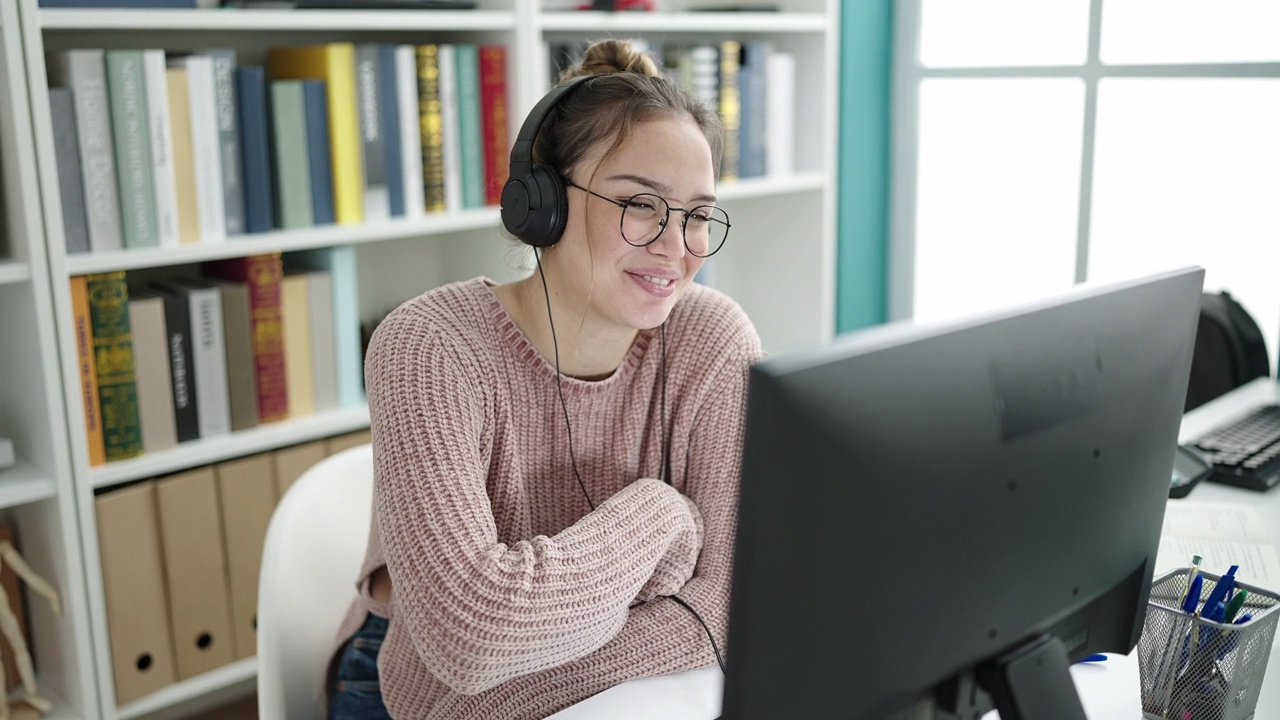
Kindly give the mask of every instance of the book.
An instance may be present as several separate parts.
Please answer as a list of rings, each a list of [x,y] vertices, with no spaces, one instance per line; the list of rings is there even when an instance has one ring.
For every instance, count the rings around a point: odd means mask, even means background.
[[[275,228],[275,202],[273,196],[270,141],[265,73],[261,66],[249,66],[236,69],[239,121],[242,177],[245,197],[245,231],[251,233],[269,232]]]
[[[484,197],[486,205],[496,205],[500,203],[502,189],[507,179],[510,145],[508,137],[506,46],[490,44],[478,47],[479,61],[480,95],[483,133],[485,193]]]
[[[290,267],[328,271],[331,277],[334,345],[336,352],[336,364],[339,407],[353,407],[366,401],[363,386],[363,350],[361,345],[357,261],[355,248],[351,246],[338,246],[289,254],[288,260]]]
[[[133,337],[137,390],[143,449],[149,453],[171,448],[177,444],[177,437],[164,301],[162,296],[154,292],[137,288],[129,290],[128,313]]]
[[[422,217],[425,211],[425,205],[422,166],[421,137],[419,122],[419,102],[416,63],[416,48],[412,45],[398,45],[395,50],[399,128],[402,159],[401,166],[403,177],[402,183],[405,195],[405,214],[409,217]]]
[[[190,115],[189,86],[187,69],[179,67],[167,67],[165,75],[169,99],[170,121],[170,135],[172,139],[178,241],[182,246],[200,243],[200,224],[196,185],[196,174]]]
[[[209,275],[247,284],[249,289],[253,343],[258,396],[259,422],[264,423],[285,419],[290,415],[285,368],[281,302],[282,261],[279,253],[234,258],[206,263],[205,268]]]
[[[181,293],[160,291],[164,302],[165,330],[168,344],[171,391],[177,440],[179,443],[199,438],[199,425],[195,382],[190,309],[187,296]]]
[[[424,204],[426,212],[442,212],[446,209],[441,108],[439,89],[440,70],[438,60],[439,45],[426,43],[416,48],[419,106],[424,192]]]
[[[330,272],[315,270],[306,273],[309,311],[314,401],[316,412],[339,408],[338,389],[337,350],[335,343],[335,334],[332,278]]]
[[[246,233],[245,216],[245,198],[242,173],[238,103],[238,94],[236,86],[236,51],[227,47],[202,51],[212,61],[213,73],[215,116],[219,147],[225,229],[228,236]]]
[[[1162,533],[1155,565],[1155,576],[1159,576],[1170,570],[1188,566],[1193,555],[1199,555],[1204,559],[1200,569],[1219,575],[1224,574],[1232,564],[1240,566],[1235,576],[1243,582],[1267,588],[1275,588],[1280,581],[1280,557],[1258,509],[1252,505],[1182,500],[1171,500],[1166,507]]]
[[[49,88],[49,94],[52,128],[58,174],[59,195],[65,247],[68,254],[86,253],[90,251],[90,245],[82,180],[82,168],[77,138],[72,90],[65,88]]]
[[[735,181],[739,176],[739,133],[741,117],[740,94],[738,84],[738,75],[741,63],[741,44],[734,40],[724,40],[719,45],[719,66],[718,109],[724,131],[724,137],[720,173],[720,181]]]
[[[461,180],[463,208],[479,208],[485,206],[485,160],[480,96],[478,48],[475,44],[463,43],[456,45],[455,56],[457,80]]]
[[[386,158],[385,139],[381,117],[382,108],[378,45],[371,43],[360,43],[355,47],[355,80],[359,111],[359,133],[364,172],[363,199],[364,218],[365,222],[385,220],[390,216],[390,196]]]
[[[404,217],[406,213],[406,199],[404,179],[399,108],[399,86],[396,57],[396,45],[381,43],[376,46],[378,63],[378,88],[379,118],[384,158],[385,174],[388,193],[389,213],[391,217]]]
[[[75,109],[75,119],[82,170],[83,190],[90,247],[94,253],[123,249],[114,148],[106,77],[105,54],[102,49],[75,49],[52,55],[49,69],[51,84],[71,88]]]
[[[307,274],[297,272],[291,272],[284,275],[281,284],[281,308],[283,323],[284,360],[289,402],[289,416],[296,417],[311,414],[315,412],[315,401],[310,308]]]
[[[438,83],[441,126],[445,210],[449,212],[459,212],[463,207],[461,167],[462,152],[460,135],[457,78],[457,46],[452,44],[440,44],[438,52],[439,79]]]
[[[249,289],[247,283],[222,280],[214,282],[221,294],[226,368],[229,390],[230,415],[231,431],[240,431],[255,427],[259,417],[256,364],[255,359]]]
[[[128,309],[128,292],[124,270],[86,275],[86,281],[102,421],[105,460],[109,462],[135,457],[143,452],[136,379],[136,371]]]
[[[148,114],[148,129],[151,145],[151,157],[153,168],[153,183],[158,243],[162,247],[178,247],[180,243],[178,222],[177,193],[172,132],[165,52],[160,49],[142,50]]]
[[[164,291],[184,294],[187,300],[191,327],[192,367],[196,400],[196,413],[200,438],[207,438],[228,434],[231,428],[221,300],[218,288],[202,280],[183,279],[159,284]]]
[[[77,353],[77,364],[82,408],[84,415],[88,461],[90,466],[97,466],[105,463],[105,455],[95,355],[86,276],[73,276],[70,280],[70,290],[73,320],[73,330]]]
[[[272,79],[313,79],[326,81],[335,218],[339,224],[359,224],[364,219],[364,174],[355,75],[355,46],[350,43],[331,43],[323,45],[272,48],[267,62]]]
[[[108,50],[105,56],[121,215],[121,225],[124,246],[128,248],[156,247],[159,243],[155,208],[154,169],[151,155],[145,72],[143,65],[143,53],[139,50]]]
[[[205,55],[190,55],[169,59],[170,66],[186,68],[187,75],[190,132],[201,243],[216,243],[224,241],[227,235],[222,168],[222,152],[217,121],[217,107],[213,59]]]
[[[330,148],[327,102],[325,83],[319,80],[303,80],[304,106],[307,137],[309,177],[314,225],[333,224],[335,219],[332,166]]]
[[[281,229],[294,229],[312,226],[314,219],[311,195],[311,178],[303,86],[301,80],[280,80],[271,82],[271,115],[273,131],[273,183],[275,194],[277,227]]]
[[[744,178],[765,176],[766,172],[767,135],[766,122],[767,65],[772,52],[771,43],[763,40],[749,40],[742,43],[742,61],[738,77],[740,109],[740,121],[738,141],[739,151],[739,176]]]
[[[765,122],[767,142],[766,149],[766,171],[768,175],[776,177],[790,174],[794,171],[795,115],[796,58],[793,54],[785,52],[773,52],[767,61],[765,92],[767,109]]]

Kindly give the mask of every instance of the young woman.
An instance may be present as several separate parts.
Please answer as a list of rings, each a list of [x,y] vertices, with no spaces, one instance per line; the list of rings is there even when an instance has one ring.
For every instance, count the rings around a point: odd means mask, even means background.
[[[368,350],[366,373],[376,469],[374,521],[356,598],[343,624],[329,682],[332,718],[541,718],[628,679],[704,667],[716,661],[725,643],[748,366],[760,355],[759,338],[743,311],[725,295],[692,282],[696,272],[729,235],[728,216],[714,204],[722,132],[715,113],[662,78],[650,60],[623,42],[603,41],[589,48],[582,64],[561,80],[587,74],[550,106],[533,147],[533,160],[558,172],[568,213],[562,234],[538,252],[538,273],[499,287],[483,277],[438,288],[402,305],[381,323]]]

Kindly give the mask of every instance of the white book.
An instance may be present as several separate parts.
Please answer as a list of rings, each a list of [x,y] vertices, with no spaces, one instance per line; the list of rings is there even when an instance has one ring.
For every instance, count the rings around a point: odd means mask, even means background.
[[[310,323],[311,355],[315,412],[333,409],[339,407],[338,388],[337,354],[334,323],[332,277],[328,271],[311,271],[306,273]]]
[[[405,200],[405,216],[409,218],[423,217],[425,213],[425,203],[421,140],[421,129],[416,59],[416,51],[414,45],[397,45],[395,53],[396,79],[398,100],[399,124],[401,135],[402,171]]]
[[[441,44],[438,49],[440,107],[442,124],[445,207],[447,212],[459,212],[463,207],[461,176],[461,142],[459,126],[458,95],[456,67],[456,46],[451,44]]]
[[[213,59],[207,56],[193,55],[174,59],[169,62],[186,68],[188,76],[190,118],[196,181],[196,191],[201,243],[213,243],[225,241],[226,235],[224,192],[221,171],[221,146],[217,116]]]
[[[773,177],[791,174],[794,170],[796,62],[795,56],[789,53],[775,51],[769,55],[766,65],[765,90],[765,136],[766,140],[765,169],[767,175]]]
[[[143,62],[148,111],[148,118],[156,209],[159,247],[177,247],[181,244],[178,229],[176,186],[164,49],[148,49],[143,51]]]
[[[199,437],[204,438],[228,434],[231,430],[231,417],[225,348],[221,290],[215,285],[196,281],[164,285],[188,297],[191,331],[191,353],[196,400]]]

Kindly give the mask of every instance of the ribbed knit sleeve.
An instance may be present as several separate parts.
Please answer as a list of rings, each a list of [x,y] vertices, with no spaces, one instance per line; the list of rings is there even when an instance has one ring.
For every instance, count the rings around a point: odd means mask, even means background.
[[[429,673],[463,695],[479,693],[506,680],[577,661],[605,663],[642,661],[631,655],[644,646],[647,662],[666,663],[670,669],[697,664],[710,656],[691,647],[659,650],[672,641],[645,622],[669,623],[671,611],[684,612],[669,601],[628,609],[640,589],[668,553],[684,554],[690,562],[698,551],[698,522],[686,499],[665,483],[643,479],[632,482],[575,523],[551,537],[537,536],[508,545],[500,542],[486,486],[492,428],[486,422],[498,380],[483,359],[468,355],[460,343],[403,307],[381,324],[369,347],[366,375],[374,440],[376,513],[386,564],[393,583],[392,610],[398,632],[410,635],[416,653]],[[720,628],[723,621],[735,496],[691,481],[689,494],[703,513],[714,554],[699,561],[699,576],[688,586],[688,600]],[[725,423],[740,423],[742,372],[726,381],[731,398],[715,411]],[[736,478],[736,450],[723,443],[705,463]]]

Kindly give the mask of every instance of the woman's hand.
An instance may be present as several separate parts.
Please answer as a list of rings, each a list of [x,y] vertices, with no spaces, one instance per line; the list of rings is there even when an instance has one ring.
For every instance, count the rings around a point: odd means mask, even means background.
[[[632,605],[648,602],[656,597],[676,594],[692,578],[702,546],[704,533],[702,516],[696,504],[688,496],[681,495],[689,517],[681,519],[681,523],[688,526],[691,531],[681,533],[658,564],[653,573],[637,595]],[[667,487],[674,493],[679,493],[673,488]]]

